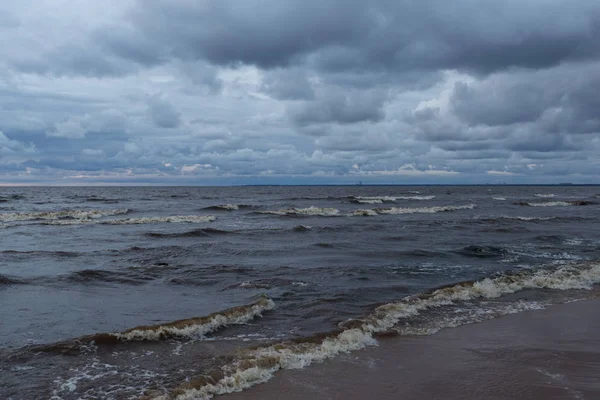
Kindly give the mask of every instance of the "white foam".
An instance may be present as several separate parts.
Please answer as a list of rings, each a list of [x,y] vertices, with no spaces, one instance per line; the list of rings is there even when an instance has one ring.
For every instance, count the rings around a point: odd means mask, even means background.
[[[555,201],[553,202],[531,203],[527,203],[527,205],[534,207],[543,207],[562,206],[572,206],[573,204],[568,202],[562,201]]]
[[[264,298],[254,304],[239,311],[238,310],[212,314],[206,319],[201,319],[202,322],[181,326],[168,325],[153,327],[150,329],[135,329],[125,332],[112,334],[121,340],[127,341],[136,340],[148,340],[153,341],[160,340],[167,336],[172,336],[192,338],[202,338],[207,334],[213,332],[226,326],[233,325],[244,324],[261,315],[265,311],[271,310],[275,308],[275,303],[270,299]]]
[[[138,224],[169,223],[203,223],[215,221],[216,217],[209,215],[204,216],[194,215],[183,215],[181,216],[151,217],[130,218],[126,219],[119,219],[107,220],[99,221],[100,224],[119,225],[123,224],[127,225],[132,224]]]
[[[355,201],[359,203],[372,204],[380,204],[384,202],[393,202],[399,200],[430,200],[436,198],[432,194],[427,196],[357,196],[353,197]]]
[[[218,208],[220,209],[234,211],[239,209],[239,206],[235,204],[222,204],[224,205],[220,205],[214,206],[214,208]]]
[[[434,213],[454,211],[461,210],[466,210],[475,208],[475,204],[468,204],[470,205],[452,206],[435,206],[431,207],[409,208],[401,208],[397,207],[376,209],[374,210],[379,214],[403,214],[426,213]]]
[[[504,197],[494,197],[491,199],[495,200],[500,201],[504,201],[507,199]]]
[[[555,194],[534,194],[535,197],[544,198],[551,198],[555,197]]]
[[[401,335],[406,336],[423,336],[432,335],[446,328],[451,328],[474,323],[481,322],[501,316],[518,313],[526,311],[541,310],[545,308],[545,305],[536,301],[526,302],[528,301],[520,301],[514,304],[502,304],[489,307],[488,306],[471,309],[457,309],[454,314],[445,315],[441,318],[436,318],[431,321],[427,321],[424,325],[414,325],[408,324],[400,326],[394,329]]]
[[[354,210],[350,212],[347,213],[348,216],[375,216],[379,214],[374,210],[368,209],[357,209],[359,210]]]
[[[6,221],[4,222],[15,221],[51,220],[60,220],[65,218],[69,218],[77,220],[83,220],[98,219],[107,216],[111,216],[125,214],[130,211],[127,209],[111,209],[109,210],[69,210],[50,212],[39,212],[17,213],[12,213],[0,214],[0,221]]]
[[[345,330],[339,334],[325,339],[319,343],[284,343],[253,350],[231,365],[223,367],[226,376],[219,381],[196,388],[184,390],[183,394],[176,397],[177,400],[208,399],[216,395],[239,391],[270,379],[277,370],[283,368],[303,368],[314,362],[322,361],[340,354],[360,349],[377,343],[373,334],[390,330],[402,319],[419,314],[422,310],[479,298],[494,298],[526,289],[544,288],[561,290],[578,289],[591,289],[592,285],[600,282],[600,263],[565,266],[554,270],[543,270],[512,275],[505,275],[494,278],[487,278],[474,283],[467,283],[439,289],[429,294],[405,298],[401,301],[380,306],[370,315],[361,321],[354,321],[356,327]],[[539,307],[535,304],[524,304],[506,308],[505,312],[518,312]],[[167,399],[166,395],[158,398]]]
[[[358,203],[365,204],[380,204],[384,202],[386,200],[379,198],[354,198],[354,201]],[[390,201],[395,201],[393,200],[387,200]]]
[[[542,221],[554,219],[557,217],[536,217],[516,216],[502,216],[496,218],[503,219],[515,220],[526,221]]]
[[[144,217],[120,219],[92,220],[58,220],[45,222],[49,225],[71,225],[92,224],[115,225],[155,224],[156,223],[205,223],[214,221],[217,217],[210,215],[205,215],[201,216],[197,215],[184,215],[182,216],[172,216],[150,217]]]
[[[339,216],[341,212],[337,209],[333,208],[324,208],[312,206],[307,208],[293,208],[271,211],[261,211],[260,213],[266,214],[281,215],[295,215],[318,216]]]
[[[339,209],[331,208],[310,207],[308,208],[294,208],[270,211],[261,211],[262,214],[283,215],[327,216],[329,217],[338,216],[346,216],[350,217],[355,216],[375,216],[379,214],[403,214],[426,213],[433,213],[472,209],[476,207],[473,203],[468,205],[452,206],[419,207],[417,208],[403,208],[395,207],[389,208],[359,209],[350,211],[346,213],[341,213]]]

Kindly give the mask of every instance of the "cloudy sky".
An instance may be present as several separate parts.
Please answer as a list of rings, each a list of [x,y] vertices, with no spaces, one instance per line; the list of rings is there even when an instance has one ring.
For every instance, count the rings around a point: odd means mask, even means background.
[[[594,0],[138,0],[2,0],[0,12],[0,184],[239,184],[262,183],[547,183],[561,182],[600,183],[600,1]]]

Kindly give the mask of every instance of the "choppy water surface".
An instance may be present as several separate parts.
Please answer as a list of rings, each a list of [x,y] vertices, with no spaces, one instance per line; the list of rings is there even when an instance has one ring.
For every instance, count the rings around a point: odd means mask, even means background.
[[[132,188],[0,188],[0,398],[20,399],[133,398],[203,398],[236,390],[267,380],[277,369],[299,367],[372,344],[380,334],[430,334],[445,328],[595,295],[595,284],[600,281],[600,188],[571,186],[527,187],[495,186],[463,187],[349,186],[335,187]]]

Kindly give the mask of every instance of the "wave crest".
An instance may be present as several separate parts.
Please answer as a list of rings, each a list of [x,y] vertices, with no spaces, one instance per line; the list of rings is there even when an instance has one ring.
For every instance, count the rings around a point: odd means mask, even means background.
[[[467,204],[469,205],[451,206],[437,206],[429,207],[407,208],[394,207],[390,208],[360,209],[354,210],[344,213],[337,209],[333,208],[326,208],[312,207],[300,209],[294,208],[270,211],[260,211],[261,214],[269,214],[283,216],[325,216],[329,217],[338,216],[374,216],[382,214],[404,214],[427,213],[433,213],[466,210],[475,208],[475,204]]]
[[[217,374],[210,377],[204,376],[182,385],[169,395],[158,396],[154,399],[165,399],[174,397],[178,399],[210,398],[215,395],[239,391],[270,379],[278,369],[304,368],[314,362],[322,361],[342,353],[347,353],[376,343],[375,336],[390,330],[403,319],[417,315],[424,310],[479,298],[495,298],[526,289],[555,289],[559,290],[578,289],[591,289],[592,285],[600,282],[600,263],[566,266],[553,270],[530,271],[512,274],[506,274],[473,282],[462,282],[437,289],[420,295],[408,297],[398,302],[382,305],[364,319],[347,321],[343,326],[343,331],[324,337],[316,337],[311,340],[291,341],[252,350],[248,352],[235,362],[225,367]]]
[[[363,204],[380,204],[386,202],[394,202],[398,200],[430,200],[436,198],[432,195],[426,196],[353,196],[350,201]]]
[[[296,215],[303,216],[337,216],[341,215],[339,210],[334,208],[324,208],[312,206],[307,208],[292,208],[279,210],[269,211],[260,211],[257,213],[266,214],[278,215],[283,216],[288,215],[292,216]]]
[[[126,225],[145,224],[168,223],[205,223],[214,221],[217,217],[210,215],[201,216],[197,215],[183,215],[180,216],[143,217],[120,219],[94,220],[59,220],[46,222],[47,225],[72,225],[91,224],[114,225]]]
[[[180,320],[164,324],[137,327],[123,332],[110,334],[120,341],[131,341],[162,340],[173,337],[198,338],[229,325],[244,324],[257,317],[262,315],[263,312],[271,310],[275,308],[275,304],[269,297],[262,297],[257,301],[248,305],[238,306],[202,317]]]
[[[216,205],[210,206],[203,208],[206,210],[211,210],[230,211],[235,211],[240,209],[241,208],[250,208],[254,206],[243,204],[222,204],[220,205]]]
[[[379,214],[403,214],[426,213],[434,213],[455,211],[462,210],[468,210],[476,208],[475,204],[467,204],[469,205],[451,206],[435,206],[431,207],[409,208],[400,208],[396,207],[388,208],[380,208],[374,210]]]
[[[162,324],[136,327],[122,332],[110,333],[99,333],[81,337],[73,340],[45,345],[32,346],[30,349],[34,351],[67,353],[78,352],[82,350],[82,345],[90,344],[101,345],[105,344],[112,345],[125,342],[148,341],[157,341],[175,338],[202,339],[208,334],[232,325],[244,324],[257,317],[261,317],[263,312],[275,309],[275,304],[268,296],[263,296],[251,304],[234,307],[205,316],[180,320]]]
[[[110,216],[126,214],[131,211],[128,209],[113,209],[111,210],[68,210],[49,212],[38,212],[12,213],[0,214],[0,221],[8,222],[17,221],[53,220],[85,220],[98,219],[106,216]]]
[[[577,200],[575,201],[562,201],[540,202],[515,202],[514,204],[516,205],[536,207],[541,207],[564,206],[583,206],[595,204],[594,202],[582,200]]]

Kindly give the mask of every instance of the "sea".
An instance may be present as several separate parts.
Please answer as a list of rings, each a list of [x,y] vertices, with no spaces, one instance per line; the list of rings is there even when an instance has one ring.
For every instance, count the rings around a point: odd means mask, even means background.
[[[545,186],[354,186],[145,187],[0,187],[0,399],[203,399],[238,391],[269,380],[279,369],[302,368],[377,344],[381,338],[436,334],[439,330],[597,296],[600,279],[600,187],[567,185]]]

